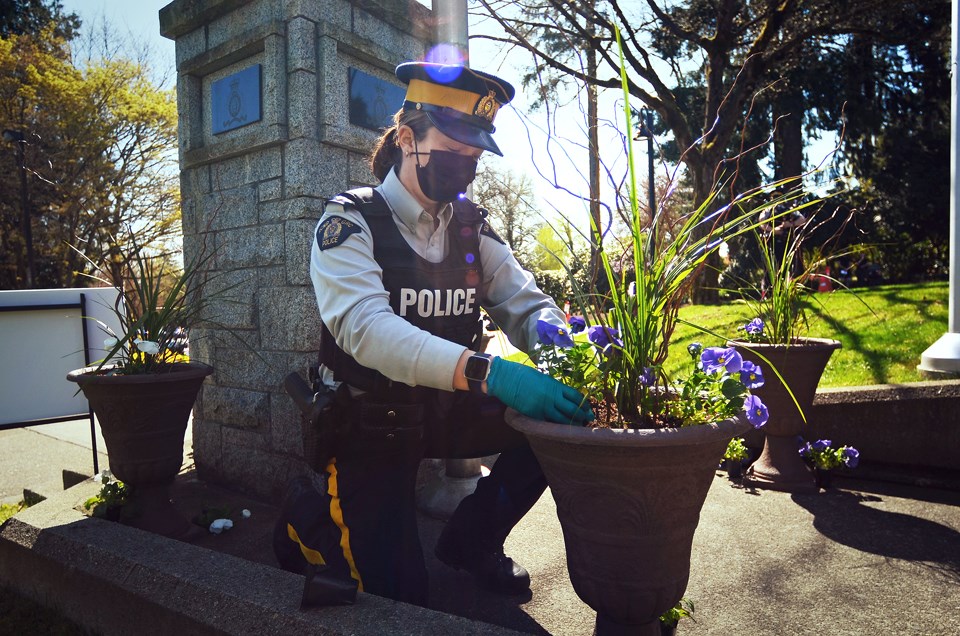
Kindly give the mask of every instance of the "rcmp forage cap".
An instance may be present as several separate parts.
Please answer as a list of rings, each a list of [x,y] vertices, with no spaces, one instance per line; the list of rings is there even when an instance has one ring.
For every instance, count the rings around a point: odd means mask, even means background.
[[[396,77],[408,85],[403,110],[423,110],[436,128],[456,141],[503,155],[492,136],[495,129],[493,122],[499,108],[514,98],[515,90],[511,84],[495,76],[460,65],[423,62],[407,62],[396,67]]]

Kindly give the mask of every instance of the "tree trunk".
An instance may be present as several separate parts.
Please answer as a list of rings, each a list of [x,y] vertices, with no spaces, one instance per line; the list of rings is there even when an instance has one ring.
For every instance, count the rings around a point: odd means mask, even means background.
[[[706,259],[701,269],[694,278],[691,289],[691,301],[695,304],[717,304],[719,300],[719,275],[722,265],[718,252],[713,251]],[[701,156],[695,161],[688,160],[687,164],[693,179],[694,201],[694,208],[698,209],[706,199],[713,186],[713,171],[719,160]],[[698,226],[694,232],[694,238],[698,239],[707,235],[710,229],[706,226]]]
[[[785,90],[780,93],[774,105],[774,119],[776,126],[774,135],[775,179],[780,180],[800,176],[803,172],[803,115],[804,111],[802,89],[796,86],[792,86],[788,83]]]

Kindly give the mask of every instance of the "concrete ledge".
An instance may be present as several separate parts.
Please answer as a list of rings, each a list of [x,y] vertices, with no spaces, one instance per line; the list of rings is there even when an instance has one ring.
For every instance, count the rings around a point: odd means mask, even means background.
[[[303,577],[274,568],[107,521],[82,516],[73,506],[98,492],[100,485],[88,480],[14,516],[0,530],[0,583],[57,610],[76,622],[100,634],[129,634],[147,630],[153,633],[214,634],[286,633],[328,635],[437,634],[464,635],[515,634],[519,632],[361,593],[355,606],[299,610],[299,603],[304,581]]]
[[[879,385],[849,388],[824,389],[817,393],[810,421],[810,438],[828,438],[839,444],[854,445],[864,459],[898,465],[957,470],[960,466],[960,419],[956,416],[960,409],[960,380],[922,382],[898,385]]]
[[[817,392],[813,407],[807,417],[808,425],[801,435],[810,440],[826,438],[840,445],[852,445],[860,451],[862,460],[906,468],[916,468],[956,470],[960,467],[960,417],[960,380],[942,380],[893,385],[878,385],[821,389]],[[745,437],[747,445],[756,448],[763,447],[764,434],[762,430],[749,432]]]

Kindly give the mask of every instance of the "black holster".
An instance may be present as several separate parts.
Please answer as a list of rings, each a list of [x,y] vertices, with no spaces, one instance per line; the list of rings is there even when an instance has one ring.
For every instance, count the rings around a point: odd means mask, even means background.
[[[317,472],[323,471],[329,460],[337,452],[336,445],[340,423],[335,412],[335,393],[315,378],[312,389],[298,373],[291,373],[284,379],[284,386],[306,419],[302,423],[302,436],[304,451],[304,457],[310,467]]]

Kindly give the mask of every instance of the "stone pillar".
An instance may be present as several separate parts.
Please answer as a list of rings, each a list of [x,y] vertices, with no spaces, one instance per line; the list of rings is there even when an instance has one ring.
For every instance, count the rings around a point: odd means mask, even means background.
[[[182,209],[185,261],[208,249],[214,252],[209,267],[218,274],[217,284],[236,286],[228,293],[234,301],[220,305],[216,318],[224,326],[191,334],[191,356],[214,366],[193,413],[194,457],[199,477],[265,496],[276,496],[291,476],[304,469],[299,413],[282,388],[282,380],[291,370],[304,373],[317,356],[319,319],[309,274],[309,258],[315,224],[321,215],[324,198],[352,187],[377,183],[365,161],[379,132],[351,123],[348,73],[356,71],[400,88],[392,70],[402,61],[422,58],[431,36],[430,10],[414,0],[176,0],[160,10],[161,34],[176,41]]]

